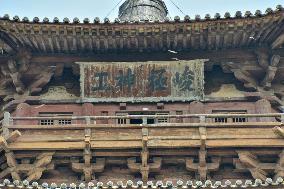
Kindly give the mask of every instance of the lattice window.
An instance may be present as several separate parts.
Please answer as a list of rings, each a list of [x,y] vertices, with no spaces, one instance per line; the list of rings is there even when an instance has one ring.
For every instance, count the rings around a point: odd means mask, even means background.
[[[235,118],[232,118],[232,119],[234,123],[241,122],[247,122],[247,118],[243,117],[239,117]]]
[[[117,120],[117,124],[121,125],[128,124],[129,124],[129,119],[122,118],[118,118]],[[129,114],[127,113],[116,113],[116,116],[126,116]]]
[[[50,120],[49,119],[45,120],[40,120],[40,125],[54,125],[54,120]]]
[[[72,119],[67,119],[67,118],[65,119],[56,120],[54,119],[43,119],[39,121],[39,124],[42,125],[71,125],[72,123]],[[72,113],[40,113],[39,116],[42,117],[71,117],[72,115]]]
[[[214,122],[223,123],[227,123],[228,122],[228,118],[227,118],[217,117],[219,118],[214,118]]]
[[[61,125],[71,125],[72,124],[72,120],[66,119],[62,119],[64,120],[58,120],[58,124]]]
[[[165,117],[160,117],[162,118],[156,118],[156,123],[168,123],[169,122],[169,118]],[[156,113],[156,115],[169,115],[169,113]]]
[[[234,117],[230,118],[224,117],[219,117],[217,118],[213,118],[213,122],[220,123],[239,123],[246,122],[248,121],[246,117]],[[212,113],[215,114],[245,114],[248,112],[245,110],[213,110]]]

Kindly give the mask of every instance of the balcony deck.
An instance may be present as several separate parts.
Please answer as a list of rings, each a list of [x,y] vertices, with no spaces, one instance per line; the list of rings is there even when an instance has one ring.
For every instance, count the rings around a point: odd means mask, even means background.
[[[91,149],[141,149],[143,146],[143,141],[146,141],[146,145],[149,149],[166,148],[198,148],[203,145],[207,148],[224,148],[228,147],[232,148],[237,147],[284,147],[282,130],[283,122],[282,118],[284,114],[214,114],[182,115],[165,115],[117,116],[93,116],[71,117],[8,117],[3,123],[3,132],[10,133],[17,131],[22,134],[17,139],[8,145],[9,149],[14,150],[77,150],[84,149],[87,142],[89,142]],[[111,119],[134,119],[156,118],[166,118],[170,120],[170,123],[148,124],[147,123],[135,125],[125,124],[126,125],[116,124],[94,124],[96,120]],[[62,119],[81,120],[81,124],[67,125],[53,125],[45,126],[41,125],[23,124],[28,121],[38,121],[44,119],[57,120]],[[220,118],[236,118],[238,117],[246,118],[249,122],[221,123],[214,123],[211,119]],[[175,119],[182,119],[193,120],[198,123],[175,123]]]

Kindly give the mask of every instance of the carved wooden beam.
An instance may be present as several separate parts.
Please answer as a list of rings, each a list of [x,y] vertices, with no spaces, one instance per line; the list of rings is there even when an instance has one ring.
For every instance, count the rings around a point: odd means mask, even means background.
[[[15,89],[16,93],[21,95],[25,93],[26,88],[22,80],[23,79],[23,75],[28,71],[30,64],[31,56],[30,52],[25,49],[20,49],[15,56],[11,57],[7,60],[6,64],[2,64],[0,67],[1,73],[1,75],[3,79],[1,83],[0,84],[1,91],[8,89],[8,91],[14,91],[10,89]],[[13,85],[10,84],[13,83]]]
[[[42,69],[39,67],[38,73],[36,77],[34,78],[32,83],[29,84],[30,94],[34,94],[39,92],[43,90],[42,89],[50,80],[54,74],[55,70],[55,68],[51,67],[46,68]]]
[[[230,70],[234,75],[237,79],[243,83],[244,83],[244,87],[248,88],[249,89],[257,90],[258,82],[251,73],[243,68],[241,64],[230,62],[229,63],[223,64],[222,65],[223,70]]]
[[[1,135],[4,135],[0,137],[0,146],[5,152],[8,168],[1,172],[0,175],[1,176],[0,178],[4,178],[7,174],[11,174],[12,178],[15,180],[21,180],[20,176],[17,170],[17,166],[18,166],[14,153],[10,150],[8,146],[8,142],[11,143],[17,140],[18,137],[22,135],[21,134],[19,131],[13,131],[12,133],[8,135],[7,139],[5,139],[5,135],[3,134]],[[4,127],[6,126],[4,123]]]
[[[267,172],[262,169],[261,169],[259,160],[258,159],[255,155],[248,151],[237,151],[239,158],[240,161],[242,165],[246,167],[253,177],[255,179],[256,179],[266,180],[268,174],[267,173]]]
[[[256,53],[257,58],[259,66],[263,68],[263,69],[267,69],[269,65],[269,50],[266,48],[260,48],[262,49],[257,49],[255,53]]]
[[[22,73],[20,73],[17,67],[17,64],[15,60],[9,60],[7,63],[9,70],[9,75],[12,80],[18,94],[22,94],[24,93],[24,89],[25,87],[22,81],[21,82]]]
[[[265,87],[265,89],[270,89],[271,87],[271,83],[274,79],[277,71],[278,69],[278,65],[280,61],[281,57],[278,55],[274,55],[271,57],[270,64],[266,70],[266,74],[262,82],[261,81],[261,85]]]
[[[52,156],[53,156],[55,152],[47,152],[45,153],[41,153],[36,159],[33,165],[33,168],[26,174],[28,175],[27,178],[28,181],[32,181],[39,180],[41,177],[44,171],[48,169],[48,167],[52,160]]]
[[[276,170],[277,166],[277,164],[275,163],[259,163],[259,169],[269,172],[272,172]],[[244,165],[242,163],[240,160],[241,159],[235,158],[233,160],[234,165],[235,165],[237,173],[238,172],[248,172],[248,168]]]

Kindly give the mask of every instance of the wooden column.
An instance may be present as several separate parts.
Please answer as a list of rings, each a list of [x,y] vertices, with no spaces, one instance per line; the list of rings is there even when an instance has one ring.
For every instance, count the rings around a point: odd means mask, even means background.
[[[31,106],[29,104],[25,103],[20,103],[17,107],[15,111],[15,117],[29,117],[34,115],[31,115]],[[27,120],[29,121],[25,120],[18,120],[13,122],[16,125],[20,125],[18,124],[26,125],[31,124],[29,125],[36,124],[37,124],[37,121]]]
[[[91,136],[92,132],[91,128],[85,128],[85,138],[84,136],[85,147],[83,153],[84,163],[77,163],[75,162],[71,164],[72,166],[72,170],[76,172],[83,173],[84,175],[84,179],[86,182],[90,182],[91,180],[95,178],[96,177],[92,174],[94,173],[101,172],[104,170],[106,162],[105,163],[105,158],[95,158],[96,162],[97,163],[92,163],[92,159],[91,144]],[[83,106],[85,113],[90,115],[92,111],[93,110],[89,107],[94,105],[90,104],[84,104]],[[91,121],[89,117],[86,117],[85,122],[86,126],[89,126],[91,123]],[[88,109],[84,109],[88,107],[90,108]]]
[[[3,125],[2,127],[3,129],[2,135],[6,140],[9,136],[9,131],[8,127],[10,126],[11,116],[9,112],[5,112],[4,114]]]
[[[159,172],[161,168],[162,164],[162,158],[158,157],[154,157],[153,159],[153,163],[149,163],[149,151],[147,146],[148,138],[148,128],[143,128],[142,131],[142,141],[141,160],[141,164],[136,162],[136,158],[128,158],[127,161],[127,165],[131,172],[136,173],[140,172],[141,174],[142,180],[143,182],[147,182],[149,179],[149,173],[152,172]]]
[[[147,182],[148,181],[149,173],[148,158],[149,160],[149,152],[147,147],[148,137],[148,130],[147,128],[143,128],[142,131],[142,145],[141,158],[142,162],[141,169],[140,171],[142,176],[142,180],[143,182]]]
[[[198,101],[193,101],[195,102],[191,102],[190,105],[190,114],[204,114],[205,112],[204,105],[203,103]],[[190,118],[190,122],[193,123],[198,123],[200,120],[197,118]]]
[[[199,127],[200,143],[200,148],[198,156],[199,162],[200,163],[194,163],[194,158],[186,158],[186,168],[187,170],[196,172],[198,174],[199,180],[206,181],[204,180],[208,179],[208,173],[211,171],[217,171],[219,168],[221,160],[221,158],[219,157],[212,158],[212,163],[207,163],[207,151],[206,146],[207,134],[206,127]],[[203,116],[199,117],[200,123],[205,123],[205,117]]]
[[[91,161],[92,157],[91,148],[91,140],[90,142],[91,136],[91,130],[90,128],[86,128],[85,131],[85,142],[84,157],[85,167],[83,172],[84,172],[85,181],[88,182],[90,182],[92,179]],[[90,125],[90,118],[86,118],[86,124],[87,126]]]
[[[271,104],[268,100],[264,99],[260,99],[262,100],[258,100],[255,104],[255,109],[257,114],[264,114],[271,113],[272,111]],[[270,118],[260,117],[262,118],[257,118],[257,121],[262,122],[270,122],[274,120],[274,118]]]
[[[201,181],[202,180],[206,180],[207,178],[207,166],[206,159],[207,155],[206,146],[206,142],[207,136],[206,127],[199,127],[200,138],[201,144],[199,152],[199,164],[198,173]],[[199,120],[204,123],[205,123],[205,117],[204,117]]]

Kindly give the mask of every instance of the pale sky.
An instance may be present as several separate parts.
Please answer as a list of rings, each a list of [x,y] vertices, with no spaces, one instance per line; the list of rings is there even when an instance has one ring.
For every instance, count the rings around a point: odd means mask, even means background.
[[[68,17],[71,21],[74,17],[78,17],[81,21],[86,17],[92,20],[96,17],[105,18],[107,14],[111,11],[120,0],[0,0],[0,15],[8,14],[12,17],[16,15],[20,16],[20,18],[27,16],[31,21],[33,17],[38,17],[42,20],[45,16],[51,19],[58,16],[61,21],[64,17]],[[197,13],[203,17],[208,13],[212,16],[217,12],[221,13],[222,16],[227,11],[234,15],[237,10],[244,12],[248,10],[254,13],[258,9],[264,12],[269,7],[275,9],[276,5],[281,4],[284,6],[284,0],[172,0],[177,4],[184,13],[189,15],[193,19]],[[182,18],[185,16],[172,4],[171,0],[165,0],[171,17],[178,15]],[[118,7],[116,7],[109,17],[112,20],[117,17],[118,11]]]

